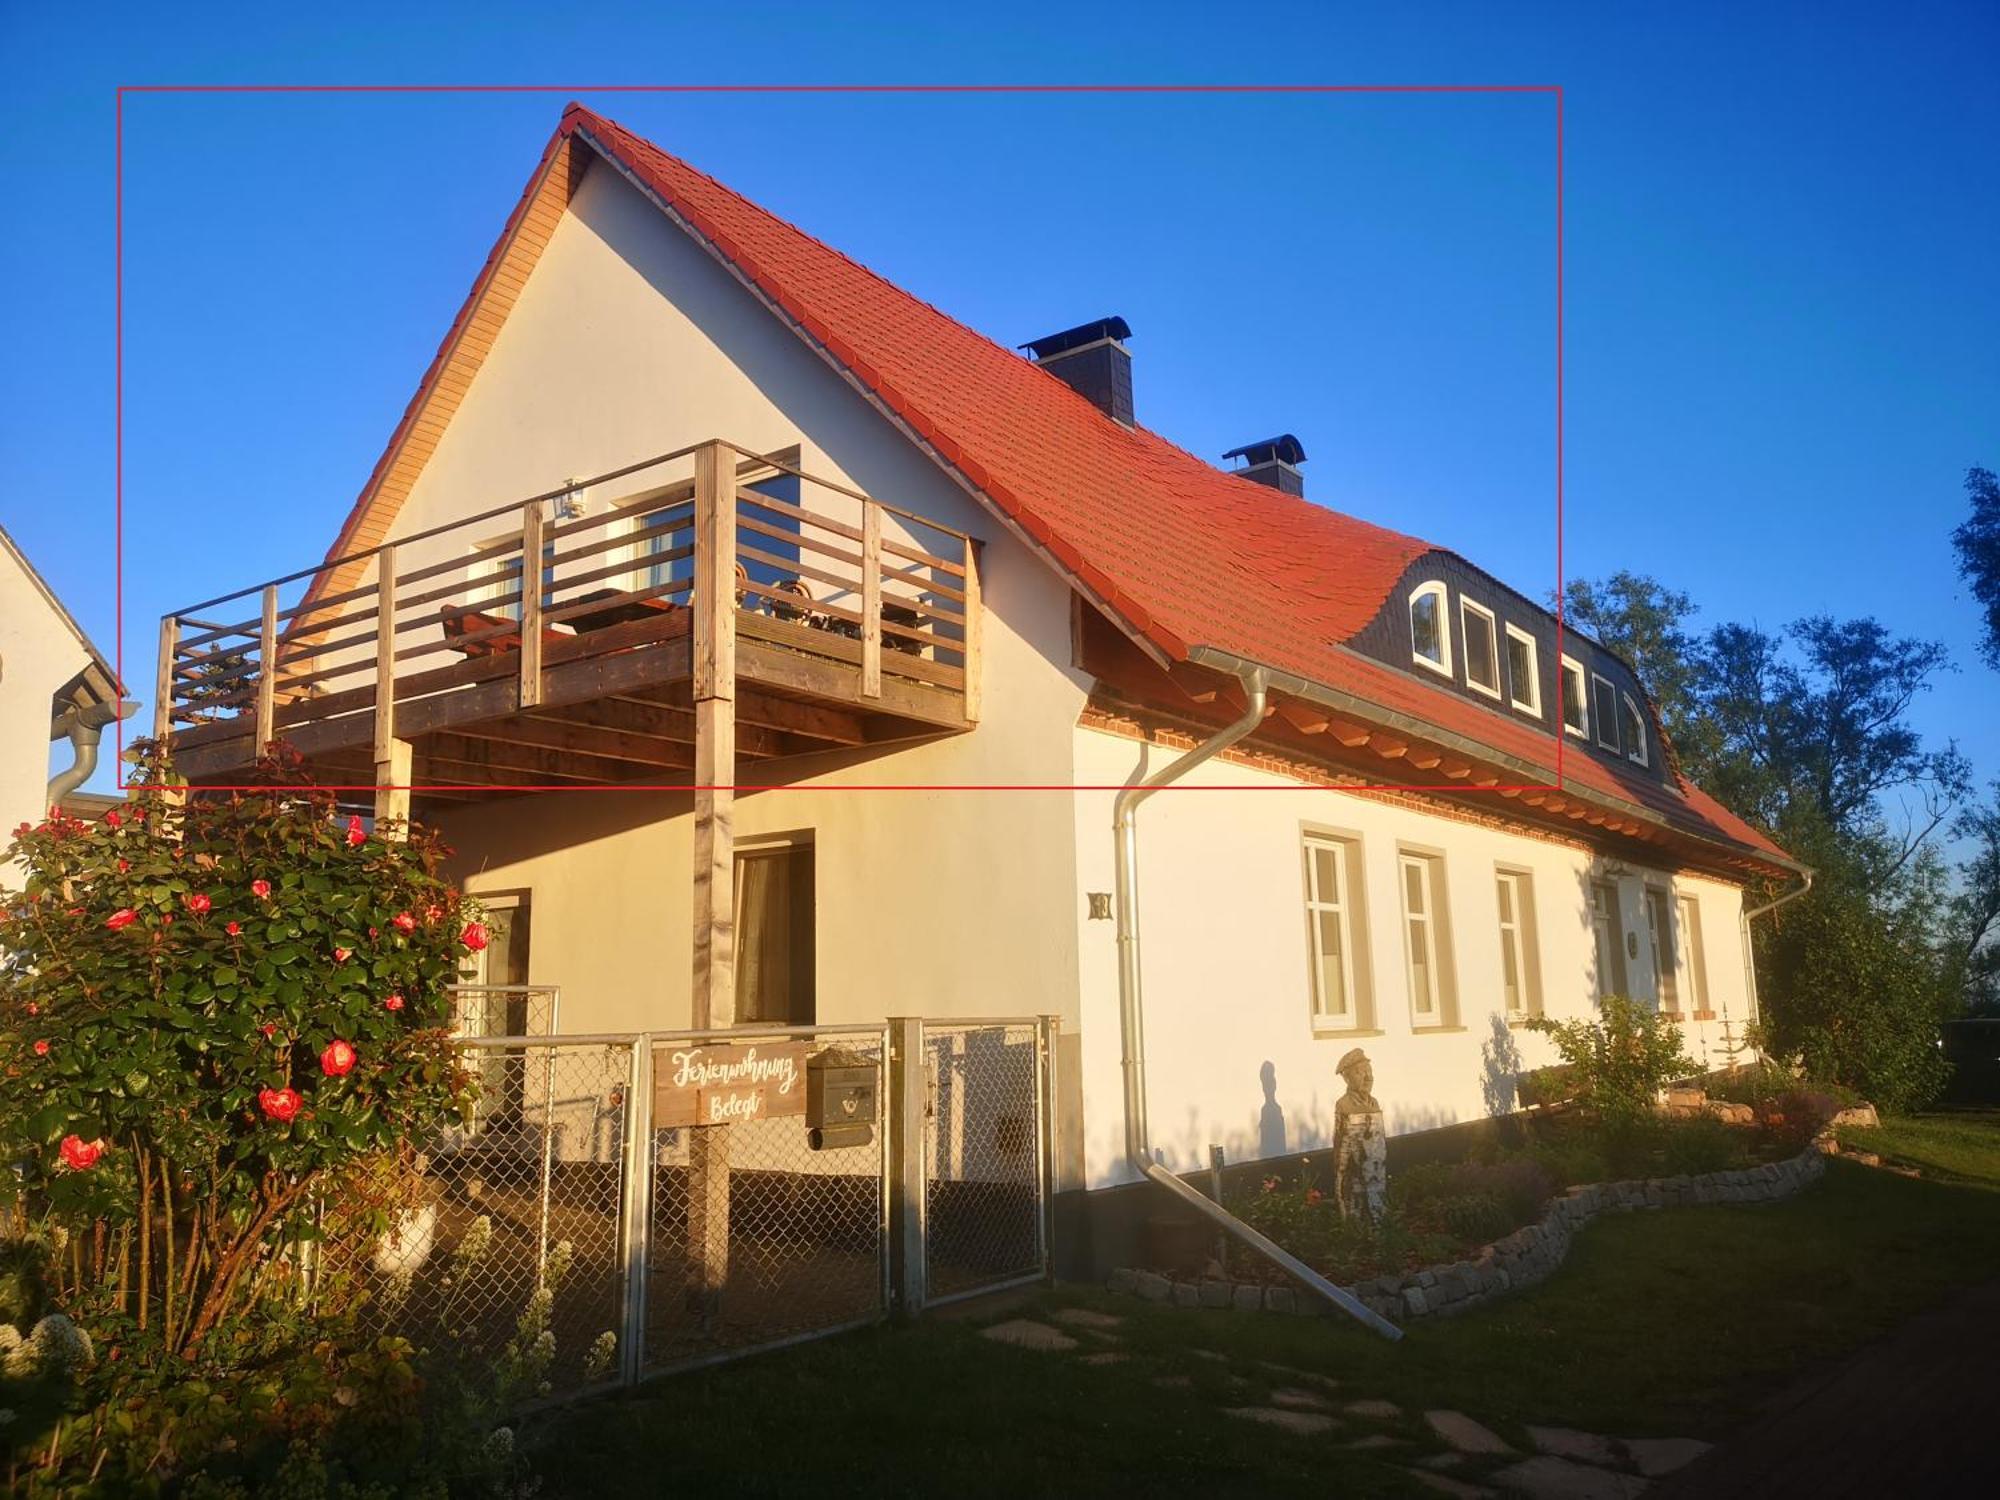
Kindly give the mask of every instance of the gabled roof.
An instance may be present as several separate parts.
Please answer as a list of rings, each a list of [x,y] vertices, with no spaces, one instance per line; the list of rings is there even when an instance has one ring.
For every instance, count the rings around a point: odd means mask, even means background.
[[[75,639],[86,659],[85,665],[66,683],[53,694],[51,739],[60,737],[62,714],[71,706],[95,703],[115,703],[120,700],[122,688],[112,666],[4,527],[0,525],[0,548],[10,555],[62,625]]]
[[[1125,428],[1053,376],[615,123],[572,103],[328,559],[381,541],[586,165],[578,143],[619,170],[872,402],[1164,665],[1221,653],[1348,694],[1493,748],[1553,776],[1560,735],[1510,720],[1359,655],[1345,644],[1376,615],[1407,568],[1433,545],[1224,472],[1142,427]],[[1563,776],[1683,830],[1784,858],[1776,847],[1707,798],[1623,774],[1573,750],[1561,759]],[[354,578],[333,570],[318,576],[318,593],[350,586]]]

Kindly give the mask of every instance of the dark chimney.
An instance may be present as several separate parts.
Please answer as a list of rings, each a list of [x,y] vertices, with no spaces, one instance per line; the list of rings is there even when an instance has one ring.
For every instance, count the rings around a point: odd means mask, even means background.
[[[1036,363],[1075,390],[1115,420],[1128,427],[1134,424],[1131,358],[1122,341],[1130,337],[1130,329],[1123,318],[1111,316],[1020,345],[1031,352]]]
[[[1304,480],[1299,467],[1307,457],[1297,438],[1289,433],[1252,443],[1230,450],[1223,455],[1226,459],[1241,458],[1245,466],[1230,472],[1240,477],[1260,483],[1294,496],[1304,496]]]

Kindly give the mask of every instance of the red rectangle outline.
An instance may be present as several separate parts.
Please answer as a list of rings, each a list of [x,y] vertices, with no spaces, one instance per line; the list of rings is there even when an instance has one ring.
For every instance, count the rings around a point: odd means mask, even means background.
[[[1561,85],[1157,84],[472,84],[143,84],[117,86],[115,112],[115,672],[124,684],[123,514],[124,117],[127,94],[370,93],[559,93],[572,96],[607,93],[931,94],[935,93],[1020,94],[1545,94],[1555,100],[1556,224],[1556,646],[1555,778],[1552,782],[1474,787],[1428,784],[1370,784],[1319,788],[1337,792],[1430,792],[1506,794],[1564,790],[1563,674],[1560,669],[1565,636],[1564,561],[1564,97]],[[1021,791],[1118,792],[1127,784],[907,783],[824,785],[774,784],[624,783],[567,787],[440,783],[403,787],[334,783],[316,789],[339,792],[482,790],[492,792],[639,792],[725,790],[736,792],[831,791]],[[1312,788],[1285,784],[1192,784],[1179,781],[1160,790],[1213,791],[1298,791]],[[124,792],[124,720],[116,723],[116,787]],[[246,784],[202,787],[214,791],[301,790],[306,788]]]

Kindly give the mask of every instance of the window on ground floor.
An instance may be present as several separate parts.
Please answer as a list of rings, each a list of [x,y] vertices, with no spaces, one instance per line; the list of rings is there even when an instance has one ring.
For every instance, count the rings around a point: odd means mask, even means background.
[[[1413,1025],[1422,1029],[1456,1025],[1451,972],[1451,956],[1442,857],[1432,853],[1406,850],[1398,854],[1408,998]]]
[[[1699,907],[1693,897],[1684,895],[1678,898],[1678,943],[1681,974],[1686,988],[1685,993],[1696,1018],[1707,1018],[1711,1013],[1706,975],[1705,954],[1702,940]]]
[[[1303,840],[1305,895],[1313,1028],[1317,1031],[1340,1031],[1372,1028],[1372,1005],[1366,960],[1359,840],[1349,837],[1308,831]]]
[[[1501,980],[1504,1009],[1510,1019],[1522,1019],[1541,1013],[1538,950],[1532,877],[1526,870],[1497,869],[1496,885],[1501,953]]]
[[[736,863],[735,906],[736,936],[736,1024],[810,1024],[816,1020],[815,850],[809,840],[738,852]]]

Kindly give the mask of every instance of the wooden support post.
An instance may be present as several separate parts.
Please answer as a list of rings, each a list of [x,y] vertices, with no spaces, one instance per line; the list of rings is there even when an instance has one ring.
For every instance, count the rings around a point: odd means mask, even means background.
[[[379,833],[389,822],[400,825],[389,836],[406,838],[411,804],[410,786],[413,779],[413,747],[409,741],[391,740],[387,755],[376,763],[376,786],[375,821]]]
[[[172,732],[172,717],[175,662],[178,646],[179,620],[174,615],[162,619],[160,626],[154,707],[154,737],[164,747]]]
[[[375,688],[373,715],[373,758],[379,767],[392,758],[395,735],[396,694],[395,674],[396,546],[392,544],[383,547],[377,556],[378,589]]]
[[[541,501],[529,501],[523,508],[522,552],[520,680],[518,701],[522,708],[539,706],[542,700],[543,532],[543,510]]]
[[[889,1018],[889,1051],[884,1099],[886,1134],[884,1148],[889,1154],[890,1232],[892,1307],[895,1316],[904,1320],[918,1315],[926,1298],[925,1227],[926,1183],[925,1141],[928,1104],[928,1078],[921,1017]]]
[[[861,582],[862,604],[861,694],[867,698],[879,698],[882,693],[882,562],[881,509],[875,502],[863,500]]]
[[[262,757],[274,736],[276,661],[278,654],[278,593],[276,584],[269,584],[263,589],[259,650],[259,664],[255,710],[255,731],[254,754]]]
[[[964,574],[963,586],[964,632],[963,639],[964,713],[968,723],[977,722],[981,711],[981,645],[983,621],[982,617],[979,542],[968,535],[964,542],[963,558]]]
[[[1223,1203],[1225,1154],[1223,1146],[1211,1143],[1209,1150],[1210,1199],[1219,1206]],[[1213,1249],[1213,1257],[1226,1276],[1228,1237],[1226,1233],[1217,1232]]]
[[[733,786],[735,775],[735,472],[730,449],[712,442],[696,452],[694,509],[693,694],[695,717],[692,1024],[697,1030],[720,1029],[735,1024]],[[728,1277],[730,1230],[728,1125],[695,1126],[690,1137],[688,1226],[689,1300],[704,1328],[716,1320]]]

